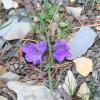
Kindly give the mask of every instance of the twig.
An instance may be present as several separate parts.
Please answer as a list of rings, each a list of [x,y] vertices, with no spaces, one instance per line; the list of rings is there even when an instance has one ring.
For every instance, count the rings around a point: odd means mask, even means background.
[[[36,40],[28,39],[21,39],[21,41],[29,41],[36,42]]]
[[[80,29],[82,27],[93,27],[100,26],[100,22],[99,24],[88,25],[84,25],[79,27],[75,27],[74,29]]]
[[[34,71],[36,71],[44,74],[44,72],[43,72],[38,68],[28,64],[28,67]]]

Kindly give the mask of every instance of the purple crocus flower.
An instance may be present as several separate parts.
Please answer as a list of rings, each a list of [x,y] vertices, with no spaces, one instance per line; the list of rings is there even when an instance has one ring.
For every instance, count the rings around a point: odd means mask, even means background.
[[[35,65],[39,64],[41,60],[47,49],[47,42],[45,41],[40,41],[39,43],[35,44],[36,43],[31,43],[23,46],[22,49],[22,50],[25,54],[25,60],[28,62],[33,62],[34,66]]]
[[[70,56],[71,56],[71,54],[69,50],[69,46],[68,45],[65,41],[57,40],[54,45],[53,50],[54,50],[53,54],[53,58],[57,60],[57,61],[61,63],[62,61],[63,63],[64,59]]]

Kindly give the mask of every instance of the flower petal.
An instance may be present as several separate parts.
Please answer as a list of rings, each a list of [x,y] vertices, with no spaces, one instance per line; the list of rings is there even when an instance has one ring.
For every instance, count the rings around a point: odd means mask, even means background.
[[[31,54],[26,54],[25,56],[25,60],[28,62],[33,62],[34,65],[36,65],[40,63],[41,59],[41,55],[37,54],[33,54],[35,53]]]
[[[25,60],[28,62],[32,62],[33,56],[34,55],[26,54],[25,56]]]
[[[41,60],[41,56],[39,55],[33,55],[33,57],[32,61],[34,65],[35,65],[39,64]]]
[[[42,55],[46,52],[47,48],[47,42],[45,41],[39,41],[41,42],[37,43],[37,47],[38,47]]]
[[[56,50],[60,49],[65,50],[69,50],[69,47],[67,43],[66,42],[66,41],[57,40],[55,44],[53,49]]]
[[[66,51],[66,55],[65,53],[66,57],[66,58],[71,56],[71,52],[70,51]]]
[[[27,53],[32,52],[35,47],[36,49],[36,44],[32,43],[25,45],[22,47],[22,51],[25,53]]]
[[[62,63],[60,62],[63,62],[65,57],[66,57],[65,53],[67,52],[64,51],[55,51],[53,54],[54,60],[55,58],[58,62]]]
[[[40,63],[41,61],[41,57],[34,56],[34,57],[33,61],[32,61],[34,65],[36,65]]]

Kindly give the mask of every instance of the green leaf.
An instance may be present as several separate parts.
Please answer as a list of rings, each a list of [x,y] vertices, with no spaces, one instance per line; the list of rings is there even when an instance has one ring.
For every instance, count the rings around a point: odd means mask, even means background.
[[[100,4],[100,0],[96,0],[96,3],[99,4]]]
[[[61,27],[66,27],[67,25],[68,24],[64,22],[60,22],[59,25]]]

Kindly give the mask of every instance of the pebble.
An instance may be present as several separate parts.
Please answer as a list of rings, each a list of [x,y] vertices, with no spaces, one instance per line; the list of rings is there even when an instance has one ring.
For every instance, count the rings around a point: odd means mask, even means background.
[[[79,5],[80,4],[84,4],[85,0],[78,0]]]
[[[95,58],[99,58],[100,57],[99,53],[98,53],[94,55]]]
[[[100,100],[100,97],[97,97],[95,95],[93,100]]]
[[[91,56],[95,56],[95,52],[93,52],[92,51]]]
[[[14,91],[15,93],[16,91],[17,96],[17,100],[42,100],[40,99],[45,100],[54,100],[52,95],[51,95],[50,91],[47,87],[43,86],[38,86],[34,85],[36,86],[32,85],[28,85],[24,83],[17,81],[11,81],[7,83],[7,85],[9,89]]]
[[[100,68],[100,62],[98,62],[95,66],[95,68]]]
[[[2,96],[0,96],[0,100],[8,100],[8,99]]]
[[[21,79],[20,78],[20,76],[12,72],[8,72],[0,76],[0,79],[6,81],[13,81]]]
[[[66,6],[64,5],[69,5],[69,0],[62,0],[61,4],[61,5]],[[59,4],[59,3],[61,0],[49,0],[51,3],[55,4]]]
[[[72,39],[68,41],[68,42],[70,49],[71,55],[72,53],[71,57],[66,58],[69,60],[71,60],[81,56],[87,52],[88,48],[89,48],[94,44],[96,36],[98,36],[96,34],[91,28],[87,27],[81,27],[80,29]],[[94,52],[93,56],[95,54]]]

